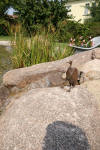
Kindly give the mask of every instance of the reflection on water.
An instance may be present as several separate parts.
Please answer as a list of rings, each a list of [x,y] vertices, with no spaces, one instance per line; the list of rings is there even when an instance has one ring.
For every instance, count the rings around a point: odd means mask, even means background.
[[[2,77],[7,71],[11,70],[12,66],[11,65],[10,54],[11,56],[11,47],[7,46],[9,47],[5,46],[1,46],[0,44],[0,85],[2,81]]]

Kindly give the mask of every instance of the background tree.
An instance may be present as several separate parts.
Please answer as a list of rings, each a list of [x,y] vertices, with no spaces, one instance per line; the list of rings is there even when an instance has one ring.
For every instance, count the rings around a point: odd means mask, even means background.
[[[55,28],[56,30],[57,26],[57,25],[59,21],[63,21],[65,19],[69,17],[68,14],[68,10],[66,8],[65,3],[68,1],[66,0],[20,0],[20,4],[19,1],[15,2],[14,1],[14,6],[16,10],[18,10],[17,14],[19,15],[19,18],[24,27],[25,27],[30,34],[35,31],[41,26],[48,28],[48,27],[51,23]]]
[[[90,6],[90,11],[92,18],[93,21],[100,21],[100,1],[99,0],[95,0],[95,2],[93,2],[91,8]]]
[[[3,35],[7,35],[8,34],[8,30],[9,22],[7,17],[6,12],[9,7],[9,4],[7,0],[3,0],[5,1],[0,1],[0,35],[3,34]]]
[[[0,1],[0,35],[8,35],[10,32],[10,24],[16,22],[16,20],[14,20],[7,14],[7,10],[11,7],[14,6],[14,1],[12,0],[2,0],[4,1]]]
[[[90,12],[91,18],[86,20],[86,24],[88,24],[92,33],[92,35],[93,37],[98,36],[100,36],[100,0],[96,0],[91,4],[93,5],[89,8],[90,10]]]

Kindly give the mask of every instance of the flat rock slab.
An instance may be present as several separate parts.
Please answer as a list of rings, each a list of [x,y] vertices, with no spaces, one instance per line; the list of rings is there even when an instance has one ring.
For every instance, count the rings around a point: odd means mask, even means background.
[[[45,139],[45,138],[50,136],[51,140],[53,140],[51,135],[47,135],[51,133],[47,130],[52,128],[48,125],[54,125],[53,122],[59,121],[66,122],[62,124],[63,127],[59,126],[60,124],[57,125],[57,133],[54,126],[53,126],[52,130],[57,140],[56,142],[61,143],[66,140],[66,136],[68,136],[67,134],[71,135],[76,132],[73,131],[77,131],[77,139],[79,140],[83,139],[87,139],[86,143],[88,147],[87,149],[84,147],[80,150],[90,150],[89,147],[91,147],[91,150],[100,150],[100,113],[97,101],[96,100],[86,89],[80,86],[77,86],[70,91],[72,92],[66,92],[65,90],[58,87],[50,88],[37,89],[31,90],[26,93],[22,94],[23,95],[18,98],[12,98],[12,102],[8,107],[6,111],[4,112],[0,118],[0,150],[49,150],[45,142],[45,141],[49,141]],[[62,142],[58,140],[62,140],[56,137],[59,136],[58,130],[61,131],[65,128],[65,134],[62,134],[61,134],[64,139]],[[56,149],[52,149],[52,150],[63,150],[64,147],[62,149],[59,145],[59,149],[56,148],[58,147],[52,147]],[[72,136],[69,136],[69,141],[68,139],[68,144],[72,144],[71,143]],[[56,143],[55,142],[55,146],[58,144]],[[65,150],[71,150],[69,149],[64,149]],[[68,130],[66,130],[67,126]],[[49,144],[51,143],[46,142]],[[71,133],[68,132],[70,131]],[[82,133],[84,132],[85,134]],[[81,140],[80,143],[82,142]]]

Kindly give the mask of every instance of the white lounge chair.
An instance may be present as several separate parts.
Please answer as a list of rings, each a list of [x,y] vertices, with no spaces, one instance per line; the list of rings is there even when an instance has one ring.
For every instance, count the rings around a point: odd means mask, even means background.
[[[88,50],[90,50],[95,48],[99,46],[100,44],[100,36],[96,37],[95,37],[92,39],[91,40],[93,44],[93,46],[88,48],[84,47],[75,46],[75,45],[70,46],[70,45],[68,46],[75,48],[77,50],[85,50],[83,51]],[[89,42],[91,41],[87,42],[87,45]]]

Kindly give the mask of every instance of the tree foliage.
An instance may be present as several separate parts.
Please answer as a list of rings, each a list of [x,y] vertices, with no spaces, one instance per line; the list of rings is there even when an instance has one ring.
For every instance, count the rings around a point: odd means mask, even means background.
[[[17,0],[17,2],[15,2],[15,7],[18,11],[19,18],[21,22],[29,32],[32,31],[36,30],[37,28],[37,27],[41,26],[48,27],[49,24],[52,24],[56,29],[57,27],[58,22],[67,18],[68,18],[68,10],[66,9],[65,2],[66,4],[67,0],[20,0],[20,5]]]
[[[100,1],[98,0],[96,0],[95,3],[93,1],[92,6],[90,9],[91,14],[93,22],[94,21],[100,21]]]
[[[12,22],[12,21],[7,14],[7,10],[12,6],[14,5],[12,4],[14,4],[12,0],[2,0],[4,1],[0,1],[0,35],[8,35],[9,34],[9,30],[10,22]]]
[[[0,16],[1,14],[0,20],[1,18],[6,21],[8,20],[6,12],[9,7],[13,7],[13,8],[18,11],[16,12],[21,23],[27,30],[30,33],[36,30],[41,26],[48,28],[49,25],[53,25],[56,30],[57,26],[57,25],[59,21],[62,21],[69,17],[68,14],[68,10],[66,8],[65,3],[67,3],[67,0],[16,0],[18,1],[12,0],[3,0],[5,1],[0,1]]]

